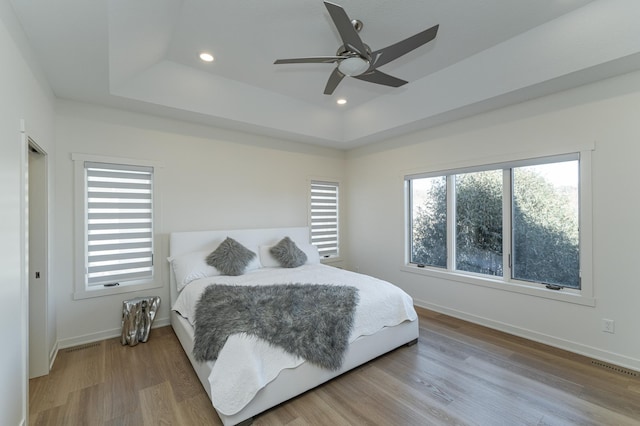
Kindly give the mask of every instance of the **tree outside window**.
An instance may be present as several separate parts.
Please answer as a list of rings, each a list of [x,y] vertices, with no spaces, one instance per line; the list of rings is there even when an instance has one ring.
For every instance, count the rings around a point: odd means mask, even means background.
[[[579,160],[545,163],[463,173],[452,172],[441,176],[409,178],[411,209],[411,263],[447,269],[447,253],[454,253],[450,268],[454,270],[500,277],[504,274],[504,255],[508,256],[512,279],[580,289],[579,240]],[[511,247],[505,247],[504,229],[505,213],[511,236]],[[510,212],[503,212],[503,199],[509,199]],[[451,207],[447,205],[448,197],[452,197]],[[447,219],[450,215],[453,219],[450,223]],[[447,250],[453,244],[453,250]]]

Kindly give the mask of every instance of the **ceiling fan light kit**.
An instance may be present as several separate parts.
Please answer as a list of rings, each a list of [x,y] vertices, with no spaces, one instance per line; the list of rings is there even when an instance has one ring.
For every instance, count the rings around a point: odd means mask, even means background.
[[[369,69],[370,63],[369,61],[361,57],[357,56],[353,56],[342,60],[339,62],[338,67],[339,71],[346,76],[356,77],[362,74]]]
[[[394,87],[400,87],[408,82],[381,72],[377,68],[390,62],[402,56],[431,41],[436,37],[439,25],[436,25],[408,38],[386,47],[372,52],[368,46],[362,41],[358,33],[362,29],[363,25],[361,21],[355,19],[351,20],[341,6],[325,1],[324,3],[339,33],[343,43],[335,56],[282,59],[275,60],[274,64],[313,63],[338,63],[336,67],[330,76],[325,87],[324,94],[331,96],[342,79],[346,76],[373,83]]]

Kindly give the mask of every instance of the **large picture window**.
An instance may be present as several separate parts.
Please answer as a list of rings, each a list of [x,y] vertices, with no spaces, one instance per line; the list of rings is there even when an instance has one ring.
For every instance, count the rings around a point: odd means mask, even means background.
[[[424,268],[479,277],[485,277],[507,283],[520,283],[550,289],[565,289],[582,290],[581,250],[583,245],[581,241],[581,159],[578,153],[489,165],[410,175],[405,176],[408,204],[408,264]]]

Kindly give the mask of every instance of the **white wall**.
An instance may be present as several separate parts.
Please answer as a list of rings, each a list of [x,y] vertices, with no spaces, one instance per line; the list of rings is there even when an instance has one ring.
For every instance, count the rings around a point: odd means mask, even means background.
[[[412,295],[419,305],[625,366],[640,370],[640,284],[638,276],[640,198],[636,187],[640,154],[640,73],[634,73],[528,102],[350,152],[347,157],[348,180],[349,184],[348,211],[350,251],[349,256],[350,267],[397,283]],[[595,307],[583,306],[403,272],[400,268],[404,261],[404,199],[402,179],[405,173],[445,164],[476,160],[488,163],[502,154],[534,151],[557,146],[571,147],[596,142],[593,157],[593,260]],[[601,326],[603,317],[616,321],[616,334],[602,333]]]
[[[640,341],[635,330],[640,318],[640,287],[636,285],[634,263],[639,233],[634,226],[640,202],[631,188],[639,149],[640,124],[636,116],[640,106],[640,72],[615,78],[370,146],[346,153],[308,146],[66,101],[58,102],[56,109],[56,153],[55,250],[58,333],[61,348],[119,334],[121,301],[138,293],[73,301],[72,152],[154,160],[165,164],[159,172],[161,199],[160,259],[166,258],[166,237],[170,231],[185,230],[306,225],[308,177],[343,178],[347,216],[343,222],[343,251],[352,268],[399,283],[421,305],[550,344],[640,370]],[[427,167],[481,159],[485,162],[507,153],[530,152],[560,145],[573,147],[596,142],[593,155],[594,277],[596,307],[588,307],[401,272],[403,261],[404,221],[403,174]],[[616,320],[616,334],[608,334],[601,331],[602,317]],[[169,298],[164,275],[161,289],[143,292]],[[157,321],[167,321],[168,305],[163,303]]]
[[[57,173],[56,190],[55,262],[59,267],[55,276],[58,316],[58,335],[60,348],[119,334],[122,300],[141,295],[159,294],[163,300],[156,320],[158,324],[168,320],[169,305],[167,250],[168,234],[173,231],[294,226],[307,226],[309,178],[316,177],[343,179],[345,152],[265,138],[253,135],[217,129],[67,101],[59,101],[56,108]],[[162,288],[146,291],[140,294],[132,293],[73,301],[73,170],[71,156],[73,152],[158,161],[165,166],[156,171],[156,187],[160,190],[159,210],[162,222],[159,229],[160,245],[156,258],[163,263],[164,276],[159,278]]]
[[[41,83],[40,74],[35,70],[25,38],[8,2],[2,1],[0,5],[0,49],[2,60],[0,71],[0,159],[0,233],[2,240],[0,247],[0,299],[4,307],[0,310],[0,336],[4,346],[0,353],[0,424],[7,425],[25,424],[27,414],[27,349],[26,345],[28,321],[27,310],[27,297],[26,276],[23,266],[26,261],[21,243],[25,239],[21,227],[21,219],[24,213],[21,204],[23,189],[21,185],[22,163],[26,153],[21,146],[20,120],[25,119],[28,133],[48,152],[53,152],[53,101],[50,89]]]

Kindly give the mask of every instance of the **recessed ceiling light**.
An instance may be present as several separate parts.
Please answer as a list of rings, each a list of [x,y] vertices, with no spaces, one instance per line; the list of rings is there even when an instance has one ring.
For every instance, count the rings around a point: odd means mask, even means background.
[[[336,101],[336,103],[339,105],[343,105],[347,103],[347,100],[343,98],[341,98]]]
[[[207,62],[211,62],[215,59],[214,58],[211,54],[204,52],[203,52],[199,54],[199,58],[203,61]]]

